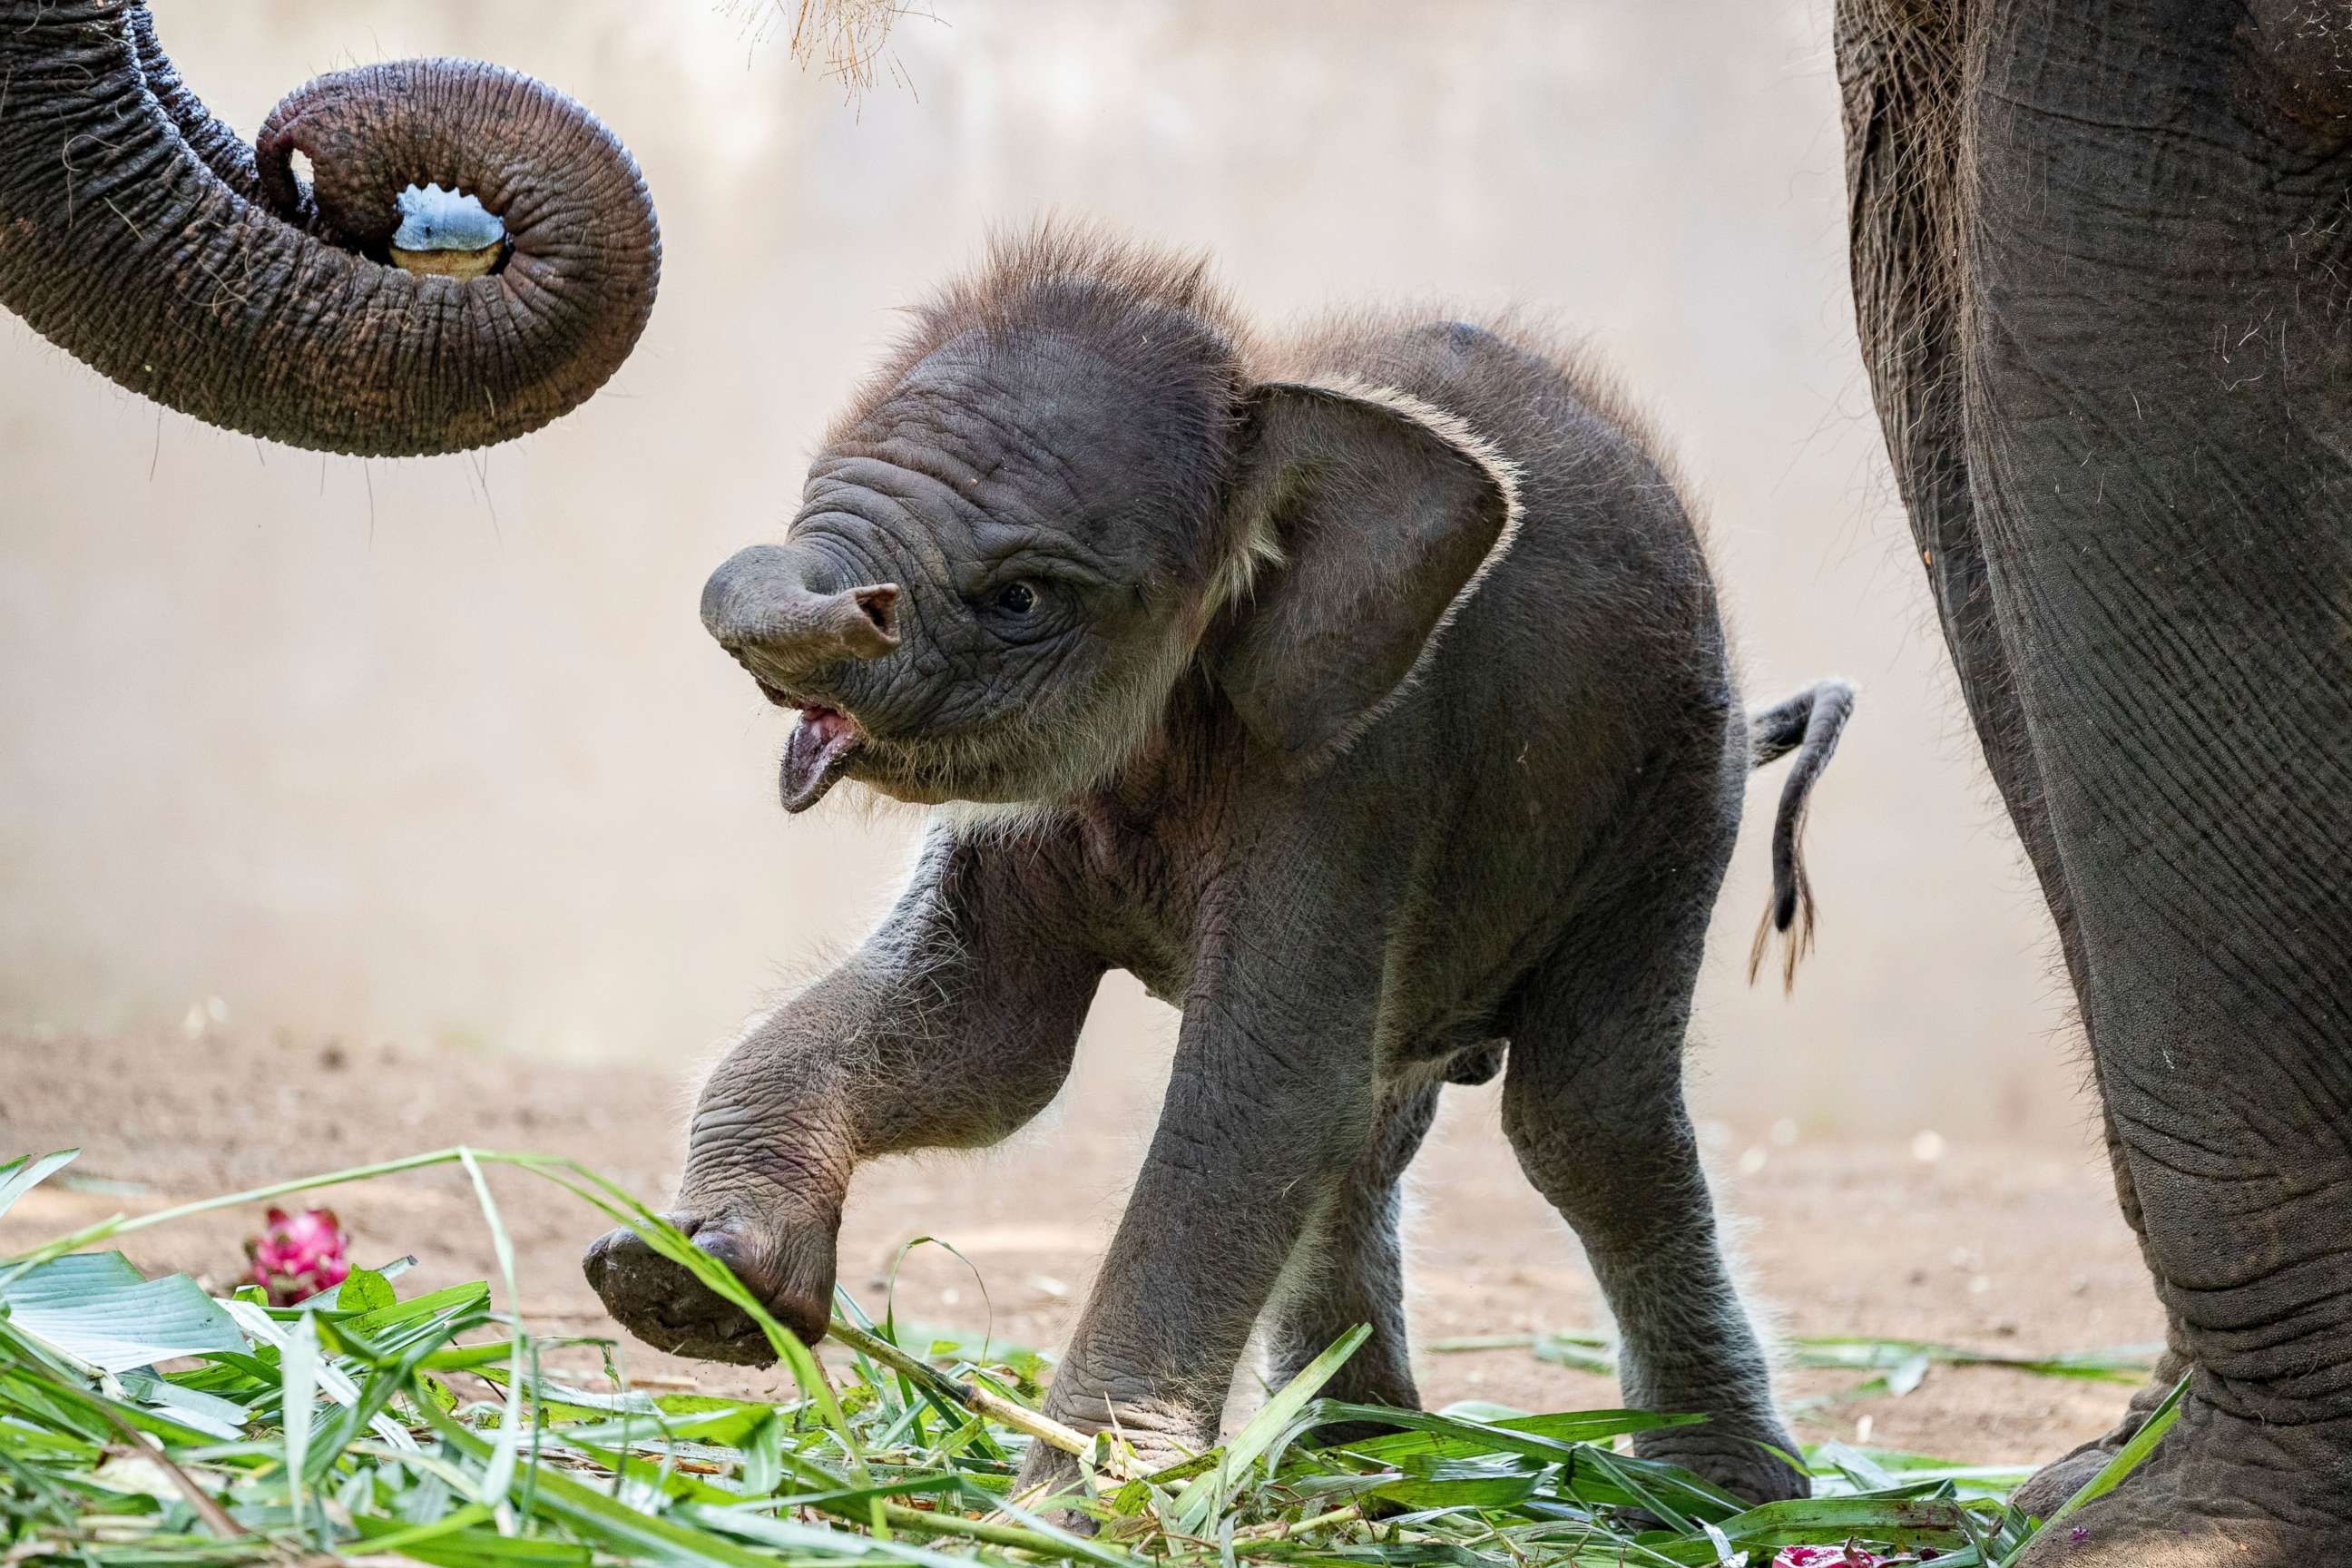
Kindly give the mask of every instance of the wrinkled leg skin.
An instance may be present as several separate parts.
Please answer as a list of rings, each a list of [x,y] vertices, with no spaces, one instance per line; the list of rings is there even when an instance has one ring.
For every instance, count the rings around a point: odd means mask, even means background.
[[[1437,1037],[1382,1028],[1382,992],[1393,938],[1363,910],[1393,906],[1410,873],[1404,857],[1329,855],[1326,820],[1315,812],[1275,813],[1252,824],[1249,852],[1215,870],[1160,1120],[1129,1205],[1045,1401],[1045,1413],[1082,1433],[1114,1432],[1156,1469],[1214,1446],[1229,1388],[1261,1321],[1275,1382],[1286,1381],[1360,1323],[1374,1332],[1324,1388],[1339,1399],[1414,1407],[1398,1239],[1399,1184],[1430,1125],[1443,1082],[1489,1076],[1507,1034],[1509,1131],[1528,1173],[1582,1234],[1625,1331],[1626,1394],[1638,1405],[1709,1416],[1708,1426],[1642,1436],[1642,1451],[1679,1461],[1758,1501],[1804,1494],[1807,1479],[1762,1447],[1794,1447],[1772,1410],[1768,1366],[1727,1278],[1681,1096],[1683,1032],[1706,917],[1731,844],[1748,748],[1737,731],[1701,735],[1673,800],[1675,820],[1624,825],[1618,850],[1653,901],[1591,909],[1490,1015],[1450,1021]],[[1060,1088],[1104,961],[1073,934],[1098,929],[1080,829],[1039,828],[1013,844],[940,827],[897,910],[845,965],[754,1026],[706,1086],[673,1218],[805,1339],[824,1331],[843,1199],[856,1163],[898,1149],[990,1142],[1033,1117]],[[752,1323],[623,1230],[594,1244],[584,1268],[610,1310],[649,1343],[702,1359],[766,1363],[771,1351]],[[1037,1505],[1068,1510],[1083,1480],[1075,1458],[1042,1444],[1032,1447],[1015,1489]],[[1370,766],[1347,771],[1348,809],[1370,812],[1387,797],[1384,774]],[[1258,935],[1289,927],[1319,934],[1311,964]]]
[[[1104,966],[1071,945],[1053,857],[997,854],[935,834],[897,908],[849,962],[755,1022],[709,1078],[693,1119],[682,1189],[665,1216],[731,1269],[786,1326],[808,1342],[823,1337],[830,1315],[840,1216],[853,1168],[866,1159],[911,1149],[978,1147],[1006,1138],[1049,1104],[1066,1078],[1080,1028]],[[697,1359],[767,1365],[774,1354],[757,1325],[624,1228],[598,1239],[584,1259],[586,1277],[615,1318],[650,1345]]]
[[[1370,1325],[1373,1335],[1322,1388],[1325,1398],[1411,1409],[1421,1405],[1410,1362],[1403,1300],[1403,1275],[1400,1230],[1402,1178],[1433,1120],[1440,1090],[1435,1081],[1412,1081],[1384,1095],[1365,1154],[1296,1248],[1266,1313],[1267,1385],[1280,1389],[1357,1324]],[[1373,1436],[1378,1429],[1358,1423],[1320,1428],[1319,1440],[1342,1443]]]
[[[2089,1044],[2118,1192],[2169,1319],[2165,1363],[2115,1431],[2042,1472],[2018,1498],[2044,1517],[2095,1473],[2184,1371],[2192,1379],[2181,1418],[2138,1472],[2029,1552],[2028,1563],[2256,1565],[2352,1562],[2352,343],[2343,331],[2352,259],[2352,68],[2341,6],[2118,0],[1839,0],[1838,25],[1857,322],[1893,463],[1980,742],[2053,910]]]
[[[1130,1198],[1044,1404],[1047,1413],[1084,1433],[1112,1431],[1132,1445],[1146,1467],[1171,1465],[1214,1445],[1226,1396],[1255,1326],[1318,1233],[1354,1249],[1354,1263],[1323,1271],[1275,1335],[1277,1356],[1312,1355],[1303,1345],[1369,1295],[1394,1294],[1391,1195],[1358,1185],[1364,1174],[1384,1171],[1383,1134],[1407,1157],[1419,1133],[1415,1107],[1389,1101],[1368,1044],[1375,1038],[1382,945],[1349,914],[1393,898],[1393,867],[1332,866],[1317,849],[1318,824],[1300,816],[1267,824],[1246,862],[1220,878],[1202,952],[1195,961],[1160,1121]],[[1408,1398],[1400,1309],[1381,1304],[1370,1319],[1390,1333],[1386,1344],[1368,1348],[1359,1393]],[[1074,1460],[1040,1444],[1032,1447],[1015,1489],[1065,1489],[1077,1479]],[[1332,934],[1307,966],[1256,937],[1288,925]]]
[[[1682,1087],[1685,1031],[1703,952],[1707,901],[1693,903],[1679,892],[1697,856],[1653,880],[1635,879],[1636,891],[1580,921],[1569,942],[1532,979],[1512,1034],[1503,1124],[1526,1174],[1578,1233],[1616,1324],[1619,1382],[1629,1407],[1707,1414],[1707,1423],[1635,1434],[1637,1454],[1685,1467],[1751,1500],[1769,1500],[1807,1496],[1807,1479],[1776,1454],[1801,1451],[1775,1411],[1769,1361],[1729,1274]],[[1690,832],[1657,836],[1656,842],[1683,847],[1704,840]]]

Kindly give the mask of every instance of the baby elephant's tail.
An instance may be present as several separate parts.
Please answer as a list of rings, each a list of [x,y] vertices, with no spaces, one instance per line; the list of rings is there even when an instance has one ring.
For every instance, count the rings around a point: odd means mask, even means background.
[[[1853,706],[1854,692],[1848,683],[1832,678],[1748,718],[1752,766],[1762,767],[1795,751],[1797,756],[1780,795],[1772,839],[1773,895],[1757,931],[1750,953],[1749,981],[1756,980],[1773,931],[1784,936],[1783,989],[1791,989],[1799,959],[1812,947],[1815,914],[1813,896],[1804,863],[1801,840],[1812,789],[1833,753]]]

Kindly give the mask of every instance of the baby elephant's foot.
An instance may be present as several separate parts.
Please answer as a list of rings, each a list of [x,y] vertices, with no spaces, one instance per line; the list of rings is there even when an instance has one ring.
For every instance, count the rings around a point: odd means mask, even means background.
[[[1799,1445],[1775,1419],[1744,1420],[1720,1415],[1704,1426],[1669,1428],[1636,1436],[1634,1447],[1642,1458],[1676,1465],[1755,1505],[1811,1496],[1811,1477],[1780,1456],[1800,1454]]]
[[[1123,1462],[1126,1474],[1145,1475],[1180,1464],[1216,1444],[1215,1418],[1155,1401],[1124,1403],[1097,1398],[1062,1403],[1049,1394],[1045,1413],[1087,1437],[1108,1432],[1133,1455]],[[1083,1496],[1084,1480],[1078,1457],[1040,1442],[1033,1443],[1013,1485],[1013,1496],[1030,1495],[1035,1505],[1048,1510],[1058,1523],[1090,1531],[1095,1521],[1063,1506]],[[1098,1472],[1105,1484],[1115,1485],[1118,1471]]]
[[[2307,1564],[2352,1563],[2352,1419],[2297,1425],[2260,1424],[2228,1415],[2191,1395],[2177,1422],[2145,1461],[2113,1491],[2080,1510],[2036,1539],[2021,1561],[2021,1568],[2300,1568]],[[2034,1479],[2042,1497],[2058,1489],[2061,1466],[2078,1489],[2105,1465],[2095,1451],[2071,1457]]]
[[[751,1365],[771,1365],[776,1354],[761,1328],[740,1308],[710,1292],[686,1268],[657,1253],[626,1228],[612,1231],[590,1246],[583,1263],[587,1279],[611,1314],[638,1338],[662,1351],[696,1359]],[[685,1210],[664,1216],[700,1248],[720,1261],[786,1327],[808,1343],[822,1338],[828,1324],[835,1264],[834,1234],[831,1226],[783,1220],[730,1205],[705,1211]]]

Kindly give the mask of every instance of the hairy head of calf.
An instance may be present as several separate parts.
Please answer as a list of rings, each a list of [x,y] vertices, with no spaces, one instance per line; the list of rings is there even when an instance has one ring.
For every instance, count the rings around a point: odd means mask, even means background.
[[[1457,420],[1403,394],[1359,383],[1261,380],[1244,332],[1193,259],[1171,259],[1061,228],[995,244],[983,268],[919,310],[908,339],[832,427],[782,543],[753,546],[725,562],[704,589],[704,623],[774,701],[801,710],[780,781],[786,808],[804,810],[845,775],[903,801],[1053,802],[1068,799],[1109,776],[1147,739],[1187,671],[1204,672],[1259,739],[1294,766],[1311,767],[1344,745],[1404,683],[1456,598],[1507,542],[1517,506],[1514,470]]]

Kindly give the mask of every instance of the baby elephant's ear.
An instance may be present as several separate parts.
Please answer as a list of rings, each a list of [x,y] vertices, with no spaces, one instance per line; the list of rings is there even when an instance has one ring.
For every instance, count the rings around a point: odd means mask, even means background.
[[[1251,730],[1303,773],[1319,765],[1361,733],[1407,679],[1459,596],[1507,546],[1517,515],[1516,469],[1461,420],[1405,394],[1364,384],[1274,383],[1257,388],[1251,401],[1233,516],[1246,551],[1280,563],[1261,568],[1234,600],[1231,632],[1214,663],[1220,685]]]

